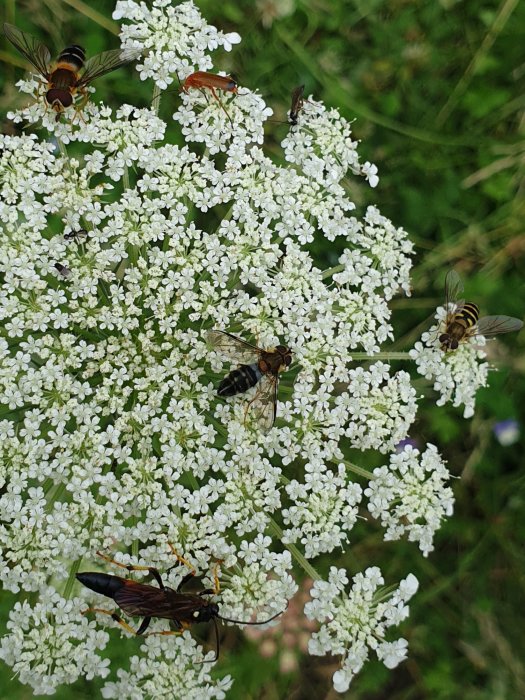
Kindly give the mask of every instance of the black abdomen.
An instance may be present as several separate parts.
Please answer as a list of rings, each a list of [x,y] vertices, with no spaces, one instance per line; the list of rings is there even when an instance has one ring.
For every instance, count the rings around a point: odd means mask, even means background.
[[[228,374],[221,382],[218,388],[218,395],[226,397],[232,396],[246,391],[257,384],[262,375],[257,363],[249,365],[242,365]]]
[[[61,52],[57,60],[57,63],[68,63],[78,71],[83,67],[85,60],[85,52],[84,48],[78,45],[70,45]]]
[[[479,318],[479,307],[475,304],[471,302],[466,302],[463,306],[459,312],[455,314],[454,321],[465,324],[466,328],[470,328],[476,324]]]
[[[87,587],[96,592],[114,599],[116,594],[125,584],[125,579],[112,575],[95,572],[84,572],[76,575],[77,580]]]

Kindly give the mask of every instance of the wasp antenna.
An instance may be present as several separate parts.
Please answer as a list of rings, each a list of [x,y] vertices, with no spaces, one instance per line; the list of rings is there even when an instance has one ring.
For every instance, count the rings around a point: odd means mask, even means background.
[[[244,621],[236,620],[224,617],[218,614],[217,617],[223,621],[231,622],[233,623],[245,625],[261,625],[266,624],[271,621],[275,619],[284,613],[289,605],[285,605],[287,606],[281,611],[275,614],[271,617],[265,620],[261,621]]]

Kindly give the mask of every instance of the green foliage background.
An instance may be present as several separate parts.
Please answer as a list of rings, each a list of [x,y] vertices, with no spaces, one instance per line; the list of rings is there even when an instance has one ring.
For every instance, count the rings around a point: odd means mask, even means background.
[[[208,21],[227,31],[239,31],[244,41],[229,54],[216,52],[217,68],[234,73],[240,84],[258,88],[274,109],[276,119],[285,119],[291,88],[305,82],[307,93],[339,109],[354,122],[354,134],[363,140],[361,158],[378,164],[381,182],[373,193],[359,182],[352,193],[357,204],[376,203],[387,216],[410,232],[417,249],[413,297],[393,302],[400,339],[397,349],[409,348],[442,298],[445,272],[454,265],[466,281],[466,297],[477,301],[483,313],[503,313],[524,317],[525,197],[524,82],[525,4],[514,0],[438,0],[257,0],[199,0],[198,4]],[[322,566],[343,565],[353,572],[378,562],[390,583],[414,571],[422,584],[402,631],[410,643],[410,658],[393,672],[372,661],[358,677],[346,697],[356,700],[417,700],[422,699],[511,700],[525,697],[525,657],[523,600],[525,592],[524,446],[501,447],[492,435],[493,423],[512,416],[525,423],[524,332],[492,345],[501,371],[492,374],[490,387],[479,394],[477,416],[467,421],[452,407],[436,408],[431,390],[421,381],[420,416],[411,435],[422,443],[434,442],[446,456],[452,473],[463,478],[453,484],[457,500],[455,515],[438,534],[435,553],[423,561],[414,545],[382,542],[381,532],[368,525],[356,530],[347,554],[337,560],[327,556]],[[257,646],[234,630],[227,629],[218,670],[236,677],[232,699],[335,698],[330,679],[337,662],[329,659],[301,658],[298,673],[280,673],[278,658],[262,659]],[[68,42],[82,42],[89,55],[118,45],[111,0],[3,0],[4,19],[39,36],[58,51]],[[0,45],[0,113],[4,132],[10,129],[4,113],[28,99],[13,86],[27,64],[4,40]],[[97,81],[95,98],[116,104],[126,100],[142,106],[150,104],[152,83],[126,80],[122,70]],[[123,640],[116,629],[110,654],[123,666],[140,644],[136,639]],[[0,675],[0,698],[22,699],[32,695],[3,669]],[[56,694],[59,699],[99,697],[100,682],[79,683]],[[270,123],[267,129],[272,156],[280,158],[278,143],[288,126]],[[2,632],[15,596],[0,592],[0,628]],[[161,114],[168,121],[178,102],[176,91],[162,99]],[[335,244],[318,249],[329,267],[339,255]],[[289,4],[293,11],[269,24],[270,10]],[[172,126],[170,139],[180,138]]]

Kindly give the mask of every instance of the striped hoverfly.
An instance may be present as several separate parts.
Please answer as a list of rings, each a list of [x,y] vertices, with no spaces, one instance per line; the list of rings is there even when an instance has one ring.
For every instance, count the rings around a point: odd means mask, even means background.
[[[463,291],[463,284],[456,270],[450,270],[447,274],[445,284],[445,307],[447,314],[445,321],[445,329],[438,339],[441,345],[441,349],[446,352],[457,349],[460,342],[475,336],[482,336],[489,338],[496,335],[520,330],[524,323],[516,318],[504,315],[484,316],[480,318],[478,305],[472,302],[466,302],[462,299],[458,301],[458,297]]]
[[[86,61],[84,48],[78,45],[67,46],[59,55],[55,62],[51,61],[51,54],[48,48],[36,38],[29,34],[8,23],[4,23],[4,34],[11,43],[33,66],[47,85],[45,100],[57,114],[57,122],[63,111],[74,103],[77,92],[82,95],[81,109],[87,101],[89,96],[86,87],[94,80],[101,76],[119,68],[134,60],[140,56],[141,51],[136,49],[115,49],[98,54]]]
[[[221,355],[226,359],[240,363],[239,367],[233,370],[221,381],[217,392],[219,396],[228,397],[243,393],[253,387],[257,386],[256,393],[247,405],[245,416],[250,411],[260,429],[264,432],[268,432],[273,426],[277,410],[277,394],[280,372],[288,369],[292,361],[292,352],[287,346],[279,345],[273,349],[266,350],[262,349],[226,332],[215,330],[210,330],[207,335],[209,344]]]

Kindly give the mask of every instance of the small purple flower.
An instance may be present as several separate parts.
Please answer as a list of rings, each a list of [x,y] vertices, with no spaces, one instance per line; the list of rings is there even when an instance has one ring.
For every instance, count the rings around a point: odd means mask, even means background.
[[[500,444],[504,446],[509,446],[516,443],[520,437],[520,426],[517,420],[510,418],[505,420],[497,422],[493,427],[493,433]]]
[[[395,449],[396,453],[398,454],[404,451],[406,447],[411,446],[409,447],[417,448],[420,446],[417,440],[409,438],[405,438],[396,444]]]

